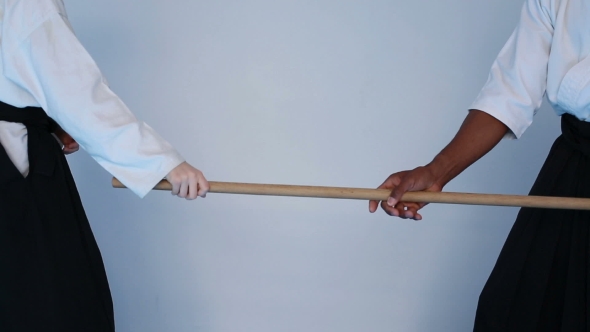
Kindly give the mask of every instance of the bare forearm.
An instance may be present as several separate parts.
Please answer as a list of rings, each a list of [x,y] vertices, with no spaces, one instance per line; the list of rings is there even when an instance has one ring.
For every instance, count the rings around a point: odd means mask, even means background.
[[[487,113],[477,110],[471,110],[468,114],[455,137],[426,167],[430,169],[437,179],[437,183],[441,188],[460,173],[495,147],[509,129],[501,122]]]
[[[426,166],[391,174],[379,188],[392,190],[389,200],[381,202],[381,207],[390,215],[421,220],[422,216],[418,212],[426,203],[403,202],[402,198],[405,192],[412,191],[440,191],[452,179],[492,149],[504,136],[508,129],[503,123],[486,113],[476,110],[471,110],[467,116],[453,140]],[[376,212],[379,201],[369,201],[369,212]]]

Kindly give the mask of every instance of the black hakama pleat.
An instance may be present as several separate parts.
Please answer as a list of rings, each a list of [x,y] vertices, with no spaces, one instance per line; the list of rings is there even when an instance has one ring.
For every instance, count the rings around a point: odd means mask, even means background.
[[[114,331],[113,305],[101,256],[84,211],[73,179],[61,148],[50,132],[53,123],[40,108],[16,109],[0,102],[0,120],[24,123],[27,128],[30,171],[26,179],[16,168],[0,144],[0,331],[6,332],[37,331]]]
[[[478,332],[501,331],[505,332],[550,331],[574,332],[581,331],[590,331],[589,316],[590,304],[589,300],[590,264],[589,248],[590,211],[522,208],[502,249],[496,264],[480,296],[475,320],[474,331]],[[529,195],[576,197],[590,197],[590,123],[580,121],[570,115],[563,115],[562,120],[562,134],[555,142],[531,190]]]

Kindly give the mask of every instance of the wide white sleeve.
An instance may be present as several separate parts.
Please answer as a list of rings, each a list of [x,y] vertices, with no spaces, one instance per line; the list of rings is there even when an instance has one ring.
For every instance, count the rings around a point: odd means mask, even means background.
[[[5,75],[14,82],[30,92],[36,99],[44,110],[65,130],[104,168],[141,197],[145,196],[153,186],[184,160],[173,148],[150,127],[136,118],[116,94],[109,89],[97,65],[75,36],[64,14],[57,12],[48,14],[28,35],[12,47],[3,50]],[[19,37],[9,38],[10,31],[3,30],[4,35],[9,41]]]
[[[553,34],[553,27],[549,10],[542,0],[527,0],[521,12],[520,22],[503,48],[493,64],[487,82],[470,108],[484,111],[504,123],[510,130],[506,137],[518,139],[531,124],[535,113],[541,105],[547,86],[547,72],[549,55]]]

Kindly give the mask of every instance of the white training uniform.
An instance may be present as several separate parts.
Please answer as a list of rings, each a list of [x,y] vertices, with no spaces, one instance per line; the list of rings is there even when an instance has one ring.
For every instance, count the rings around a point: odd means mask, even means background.
[[[184,160],[170,145],[145,123],[138,121],[117,95],[110,90],[98,67],[76,37],[68,20],[62,0],[0,0],[0,101],[21,108],[29,106],[41,107],[67,132],[103,167],[141,197],[147,194],[153,186]],[[27,151],[27,132],[23,124],[0,121],[0,142],[15,165],[24,176],[28,175],[29,165]]]
[[[490,114],[508,126],[510,130],[507,136],[519,138],[532,122],[534,114],[541,104],[545,94],[558,115],[569,113],[584,121],[590,121],[590,0],[526,0],[518,25],[492,66],[488,80],[470,109],[477,109]]]

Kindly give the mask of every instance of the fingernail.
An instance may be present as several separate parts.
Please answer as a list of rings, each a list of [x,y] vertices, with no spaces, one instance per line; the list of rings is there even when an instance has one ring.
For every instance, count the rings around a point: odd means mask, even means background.
[[[387,201],[387,203],[388,205],[393,207],[394,206],[396,202],[395,201],[392,197],[389,197]]]

